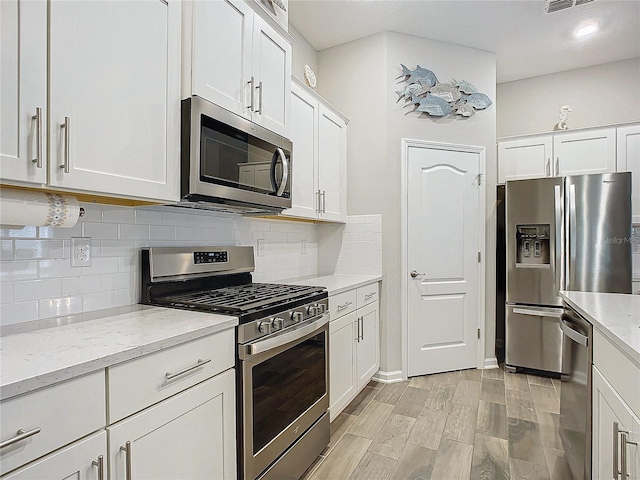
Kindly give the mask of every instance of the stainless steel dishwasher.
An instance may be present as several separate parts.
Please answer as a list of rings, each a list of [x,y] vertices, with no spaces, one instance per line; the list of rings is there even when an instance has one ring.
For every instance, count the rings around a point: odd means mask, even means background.
[[[565,309],[561,319],[560,326],[564,336],[562,374],[559,430],[568,463],[575,480],[591,480],[591,451],[592,429],[591,413],[592,407],[592,381],[591,377],[592,357],[593,327],[573,309],[565,304]]]

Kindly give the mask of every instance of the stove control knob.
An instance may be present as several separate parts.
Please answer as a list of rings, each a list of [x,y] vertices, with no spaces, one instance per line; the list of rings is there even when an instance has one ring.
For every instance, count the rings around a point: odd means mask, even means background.
[[[325,313],[326,311],[326,305],[324,304],[317,304],[318,312],[320,314]]]
[[[310,316],[314,316],[318,314],[318,306],[316,305],[312,305],[307,307],[307,312]]]
[[[273,324],[272,321],[263,321],[258,323],[258,332],[263,333],[267,334],[271,333]]]
[[[272,323],[273,327],[274,332],[275,331],[283,329],[285,325],[285,320],[282,318],[275,318]]]
[[[302,312],[296,311],[291,314],[291,319],[294,323],[298,323],[302,321],[304,316]]]

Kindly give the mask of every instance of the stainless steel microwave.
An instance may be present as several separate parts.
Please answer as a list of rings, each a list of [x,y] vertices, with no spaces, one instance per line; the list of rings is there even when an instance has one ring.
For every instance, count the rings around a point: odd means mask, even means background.
[[[221,204],[232,209],[236,208],[247,213],[278,212],[291,206],[291,176],[292,144],[289,140],[197,96],[193,96],[182,101],[181,135],[181,203],[198,208],[206,208],[208,204]]]

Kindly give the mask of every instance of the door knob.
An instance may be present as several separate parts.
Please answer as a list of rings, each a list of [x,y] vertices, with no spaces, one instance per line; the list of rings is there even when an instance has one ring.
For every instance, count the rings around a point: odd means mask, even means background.
[[[415,270],[413,270],[410,272],[410,276],[413,278],[415,278],[420,275],[424,275],[424,273],[419,273]]]

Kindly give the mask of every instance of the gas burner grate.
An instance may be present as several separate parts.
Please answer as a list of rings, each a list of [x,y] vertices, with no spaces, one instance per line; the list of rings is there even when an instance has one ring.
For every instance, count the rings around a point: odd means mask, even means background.
[[[162,301],[177,306],[185,306],[244,313],[258,308],[270,306],[304,297],[325,290],[320,287],[315,287],[291,285],[251,283],[251,284],[220,288],[165,296]]]

